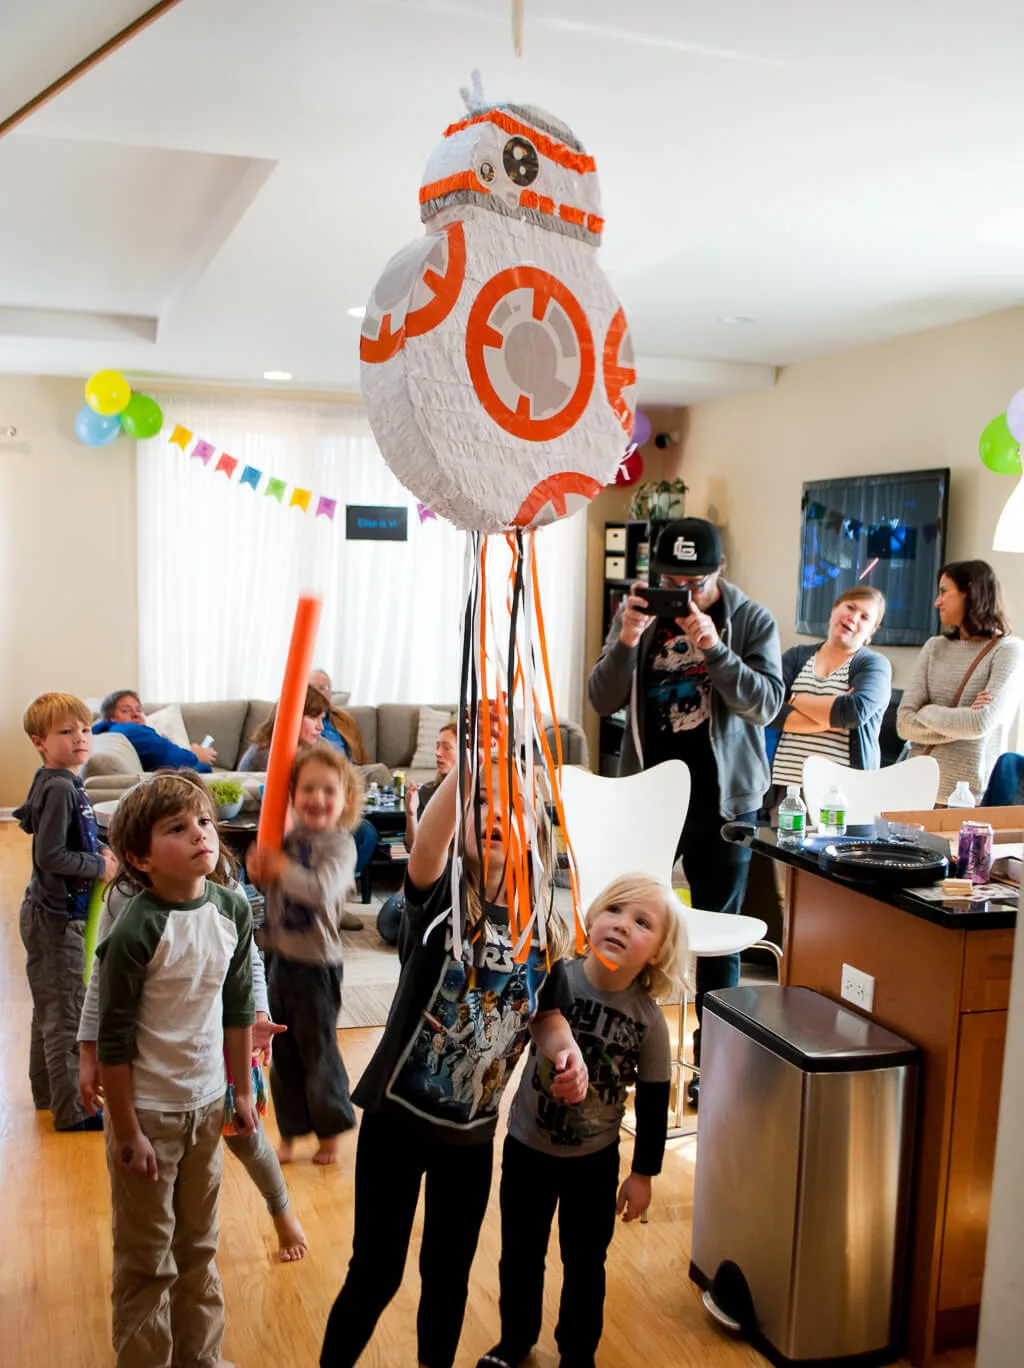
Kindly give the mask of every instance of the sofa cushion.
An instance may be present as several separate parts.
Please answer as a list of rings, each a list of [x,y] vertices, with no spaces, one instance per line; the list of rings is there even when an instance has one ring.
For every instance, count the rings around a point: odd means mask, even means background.
[[[253,744],[253,737],[255,732],[269,716],[275,705],[273,701],[267,700],[249,700],[247,714],[243,728],[239,757]]]
[[[157,711],[146,715],[146,719],[149,725],[167,740],[184,749],[188,749],[191,744],[179,705],[170,704]]]
[[[332,694],[332,706],[339,709],[346,709],[350,696],[350,691],[334,691]]]
[[[100,776],[136,776],[142,773],[142,765],[134,746],[122,733],[110,732],[94,736],[92,753],[82,770],[82,781]]]
[[[247,699],[209,702],[187,703],[180,705],[186,729],[192,742],[199,743],[208,735],[213,735],[213,744],[218,754],[215,764],[216,769],[234,770],[240,754],[243,727],[246,721],[249,707]]]
[[[389,703],[378,705],[378,740],[377,759],[391,768],[407,769],[412,766],[420,730],[421,705]],[[434,704],[424,706],[439,716],[437,731],[456,712],[455,705]],[[429,747],[430,752],[427,763],[433,773],[435,732]]]
[[[378,709],[371,706],[349,706],[344,709],[353,720],[359,729],[370,763],[380,761],[378,738]]]

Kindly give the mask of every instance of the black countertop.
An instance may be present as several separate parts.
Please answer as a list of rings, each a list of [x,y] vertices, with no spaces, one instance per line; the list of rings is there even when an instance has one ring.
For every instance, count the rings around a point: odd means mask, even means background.
[[[938,925],[954,929],[967,930],[1016,928],[1018,907],[1015,903],[976,902],[971,904],[950,901],[931,902],[915,895],[914,890],[875,884],[866,881],[841,879],[821,869],[818,862],[818,849],[833,838],[809,838],[808,848],[778,844],[776,830],[769,827],[756,828],[728,822],[722,830],[726,839],[749,846],[752,850],[828,881],[837,883]]]

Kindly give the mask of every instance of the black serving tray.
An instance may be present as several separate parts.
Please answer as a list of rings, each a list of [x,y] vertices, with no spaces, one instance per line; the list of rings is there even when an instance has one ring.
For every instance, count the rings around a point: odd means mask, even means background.
[[[868,882],[899,887],[912,887],[932,884],[948,875],[949,861],[937,851],[896,841],[846,841],[825,846],[819,853],[818,862],[822,870],[836,877],[858,882]]]

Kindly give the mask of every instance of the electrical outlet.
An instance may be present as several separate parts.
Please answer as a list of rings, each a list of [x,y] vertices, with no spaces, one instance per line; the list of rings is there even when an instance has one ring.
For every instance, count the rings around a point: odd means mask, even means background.
[[[868,1013],[872,1012],[875,984],[875,978],[849,965],[844,963],[842,967],[841,986],[841,998]]]

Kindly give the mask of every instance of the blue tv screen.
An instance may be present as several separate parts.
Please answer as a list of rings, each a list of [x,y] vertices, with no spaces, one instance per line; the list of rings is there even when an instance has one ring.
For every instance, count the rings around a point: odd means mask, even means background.
[[[920,645],[939,630],[934,604],[938,571],[944,563],[950,472],[945,469],[805,482],[802,499],[800,576],[796,628],[801,634],[827,636],[832,605],[840,592],[859,584],[869,584],[881,590],[887,601],[886,616],[872,640],[877,645]]]

